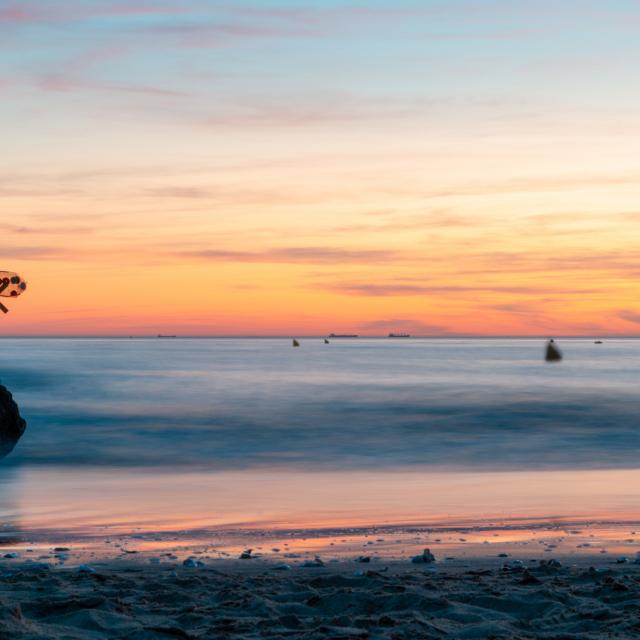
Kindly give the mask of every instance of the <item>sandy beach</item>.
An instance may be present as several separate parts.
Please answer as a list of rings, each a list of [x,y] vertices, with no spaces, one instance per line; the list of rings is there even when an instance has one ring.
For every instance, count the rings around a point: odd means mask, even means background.
[[[191,567],[172,561],[156,565],[135,561],[108,562],[65,568],[38,562],[27,563],[4,560],[0,572],[0,637],[15,640],[63,639],[73,640],[126,638],[132,640],[218,638],[483,638],[636,638],[640,629],[640,565],[586,557],[570,563],[547,558],[525,562],[503,559],[467,561],[454,565],[378,561],[374,563],[342,562],[310,567],[299,565],[284,570],[282,563],[258,559],[221,561]]]
[[[640,577],[638,522],[577,522],[560,524],[546,521],[492,526],[451,527],[415,526],[279,530],[239,529],[161,532],[157,531],[64,536],[53,531],[3,536],[0,557],[0,638],[15,640],[262,638],[369,638],[373,639],[450,638],[635,638],[639,629]]]

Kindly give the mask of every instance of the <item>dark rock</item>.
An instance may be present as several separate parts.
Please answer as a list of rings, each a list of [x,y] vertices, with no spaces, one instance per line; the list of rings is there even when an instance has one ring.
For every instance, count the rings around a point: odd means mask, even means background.
[[[11,452],[26,429],[26,422],[20,415],[18,406],[13,399],[11,394],[4,386],[0,385],[0,460]]]

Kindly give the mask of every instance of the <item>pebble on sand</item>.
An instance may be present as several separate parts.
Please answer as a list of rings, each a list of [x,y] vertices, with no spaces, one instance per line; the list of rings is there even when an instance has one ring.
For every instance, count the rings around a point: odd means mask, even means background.
[[[188,558],[183,561],[182,565],[186,568],[197,568],[204,567],[205,565],[203,561],[197,560],[193,558]]]
[[[78,573],[82,573],[93,574],[96,572],[94,568],[88,565],[84,564],[78,566],[77,571]]]
[[[324,563],[317,555],[314,560],[309,560],[305,561],[302,565],[302,567],[309,568],[313,568],[324,567]]]
[[[414,556],[412,559],[412,563],[418,564],[423,563],[432,563],[436,561],[435,556],[431,553],[430,549],[426,548],[421,555]]]

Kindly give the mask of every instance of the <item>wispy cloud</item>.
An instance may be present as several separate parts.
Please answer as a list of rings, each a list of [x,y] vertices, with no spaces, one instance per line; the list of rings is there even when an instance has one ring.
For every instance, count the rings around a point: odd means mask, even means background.
[[[513,302],[509,303],[506,303],[491,305],[491,308],[501,312],[510,314],[531,316],[532,315],[538,315],[540,310],[538,303],[532,303]]]
[[[44,236],[51,235],[66,235],[91,234],[95,232],[95,228],[90,226],[49,226],[45,225],[39,226],[20,225],[4,224],[0,223],[0,229],[5,233],[19,235],[40,235]]]
[[[130,85],[112,82],[101,82],[93,80],[87,80],[58,72],[54,74],[48,74],[37,79],[36,83],[39,88],[46,91],[56,92],[89,91],[112,93],[132,94],[157,98],[183,98],[187,96],[186,92],[164,87],[139,85]]]
[[[367,297],[406,296],[414,296],[434,294],[441,296],[469,293],[488,292],[514,294],[550,294],[583,295],[589,293],[596,293],[601,290],[594,288],[585,289],[537,285],[526,285],[474,284],[465,285],[451,284],[414,284],[403,282],[379,283],[374,284],[365,283],[334,282],[316,285],[320,288],[348,295],[354,295]]]
[[[211,190],[198,187],[189,187],[171,186],[169,187],[151,188],[146,191],[146,194],[152,197],[186,199],[207,199],[213,196]]]
[[[633,311],[627,310],[620,310],[617,315],[622,319],[628,322],[636,324],[640,324],[640,312]]]
[[[182,257],[223,262],[253,262],[276,263],[302,263],[317,264],[362,263],[369,264],[377,262],[386,262],[394,260],[397,256],[394,252],[384,250],[364,249],[351,249],[335,247],[325,247],[309,246],[307,247],[290,247],[274,248],[261,251],[247,251],[216,249],[208,249],[182,252],[177,255]]]
[[[74,254],[72,252],[61,247],[51,246],[10,246],[4,245],[2,249],[2,258],[15,258],[25,260],[60,259],[68,258]]]
[[[436,199],[452,198],[457,197],[545,191],[560,191],[576,189],[595,189],[618,185],[640,185],[640,174],[636,173],[619,174],[609,173],[595,173],[588,175],[582,174],[559,176],[543,176],[531,178],[513,178],[499,182],[455,185],[448,189],[428,191],[423,194],[425,198]]]
[[[0,25],[18,24],[16,25],[38,22],[46,18],[47,13],[32,7],[16,4],[0,8]]]

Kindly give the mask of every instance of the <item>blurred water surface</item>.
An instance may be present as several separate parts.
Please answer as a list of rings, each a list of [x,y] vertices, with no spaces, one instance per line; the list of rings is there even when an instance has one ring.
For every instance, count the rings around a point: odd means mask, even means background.
[[[29,427],[12,455],[0,462],[0,515],[28,522],[129,522],[139,514],[140,521],[253,522],[265,519],[310,524],[337,520],[427,520],[447,515],[588,513],[594,486],[598,488],[598,514],[617,510],[633,516],[638,499],[634,488],[640,459],[640,340],[608,338],[601,346],[583,338],[560,340],[566,359],[557,365],[543,362],[544,341],[527,339],[336,339],[326,346],[320,338],[303,338],[298,350],[286,339],[3,339],[0,343],[0,379],[14,394]],[[617,469],[630,470],[622,475],[609,475]]]
[[[12,390],[29,425],[23,440],[3,465],[31,464],[70,465],[198,466],[207,469],[235,469],[267,465],[343,469],[347,468],[425,466],[498,469],[637,466],[640,449],[640,341],[617,339],[596,346],[592,340],[562,340],[566,359],[560,364],[544,364],[540,340],[400,340],[368,339],[334,340],[327,346],[319,339],[303,339],[301,349],[292,349],[289,340],[272,339],[5,339],[1,341],[0,380]]]

